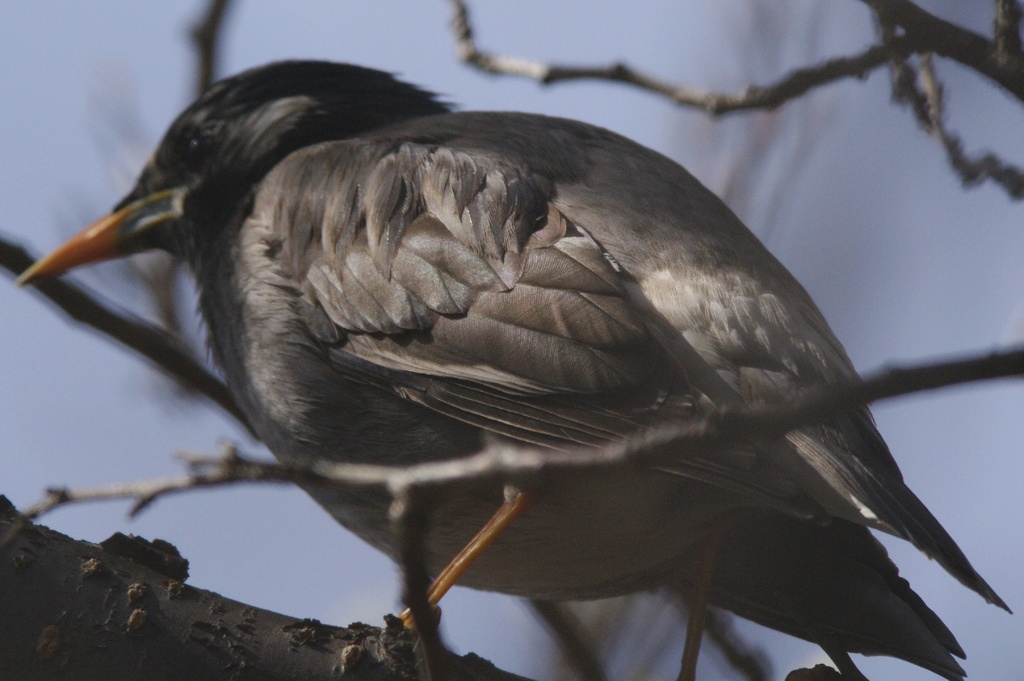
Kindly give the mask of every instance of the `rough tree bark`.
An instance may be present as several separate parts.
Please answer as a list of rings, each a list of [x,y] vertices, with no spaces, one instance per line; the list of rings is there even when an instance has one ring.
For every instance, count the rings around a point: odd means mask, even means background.
[[[418,678],[414,634],[393,616],[381,627],[358,623],[345,627],[329,626],[314,620],[298,619],[250,606],[187,584],[188,563],[171,544],[117,534],[100,544],[77,541],[39,525],[30,525],[11,535],[21,519],[5,497],[0,497],[0,537],[8,537],[0,550],[0,675],[4,680],[72,678],[81,681],[120,679],[216,681],[309,681],[344,678],[359,681],[412,681]],[[452,681],[516,681],[522,678],[502,671],[475,655],[448,655],[445,661],[447,677]]]

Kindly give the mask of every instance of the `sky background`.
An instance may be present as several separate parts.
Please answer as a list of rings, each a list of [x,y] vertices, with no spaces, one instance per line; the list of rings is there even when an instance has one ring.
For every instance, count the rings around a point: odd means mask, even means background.
[[[777,116],[733,117],[720,124],[625,86],[578,82],[547,88],[525,80],[489,78],[456,62],[445,2],[260,2],[237,2],[224,34],[222,74],[278,59],[303,57],[348,61],[393,71],[467,109],[520,110],[570,117],[605,126],[672,156],[714,189],[734,198],[734,208],[810,291],[861,371],[986,350],[1024,341],[1024,207],[990,185],[964,191],[937,145],[916,128],[908,113],[890,103],[886,73],[830,87]],[[205,3],[13,1],[0,11],[0,233],[42,254],[117,202],[164,128],[192,97],[194,58],[186,31]],[[225,437],[259,453],[235,425],[204,405],[176,401],[169,383],[111,343],[70,324],[31,291],[0,285],[0,489],[19,507],[38,500],[48,485],[82,486],[180,473],[172,453],[184,449],[212,452]],[[808,59],[856,52],[872,39],[869,15],[862,3],[788,0],[772,13],[750,0],[685,2],[535,1],[472,4],[479,43],[494,51],[575,64],[603,64],[620,59],[678,83],[730,90],[766,80]],[[397,608],[397,573],[387,560],[338,526],[302,493],[284,486],[189,493],[160,501],[133,521],[121,502],[79,506],[55,512],[43,522],[76,538],[99,541],[117,531],[172,541],[191,562],[190,583],[260,607],[341,625],[360,619],[378,625],[382,614]],[[1006,380],[877,404],[875,416],[908,481],[1012,609],[1024,610],[1024,456],[1024,387]],[[969,656],[965,666],[972,679],[1024,679],[1024,621],[985,604],[905,543],[885,540],[904,575],[956,634]],[[515,599],[458,589],[445,600],[444,635],[454,650],[481,654],[505,669],[527,675],[543,675],[549,640],[524,605]],[[950,95],[950,118],[972,149],[989,148],[1024,164],[1022,108],[988,83],[940,60]],[[777,678],[817,657],[815,646],[745,623],[740,630],[770,651]],[[118,265],[104,265],[73,276],[117,305],[148,315],[145,299],[125,284]],[[930,10],[982,32],[990,26],[990,3],[926,2]],[[871,658],[861,665],[871,679],[937,679],[902,662]],[[712,653],[700,661],[712,677],[721,663]],[[673,663],[666,662],[659,673],[674,679]]]

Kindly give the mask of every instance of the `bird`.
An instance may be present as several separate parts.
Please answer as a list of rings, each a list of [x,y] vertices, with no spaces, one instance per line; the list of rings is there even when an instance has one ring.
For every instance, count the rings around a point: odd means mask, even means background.
[[[526,113],[457,111],[435,94],[379,70],[322,61],[292,60],[257,67],[218,81],[174,120],[131,191],[112,212],[24,273],[18,283],[149,249],[164,249],[185,263],[195,281],[212,357],[261,440],[280,461],[324,460],[402,467],[465,457],[494,442],[558,451],[605,446],[665,424],[689,423],[729,406],[782,405],[804,390],[858,380],[855,368],[808,293],[726,205],[679,164],[616,133],[582,122]],[[902,578],[872,529],[906,539],[990,603],[1009,610],[906,483],[866,406],[778,437],[747,435],[726,446],[615,472],[581,470],[535,489],[516,490],[498,482],[458,488],[433,500],[424,540],[427,565],[434,575],[502,508],[530,499],[459,579],[464,586],[545,600],[595,599],[657,588],[692,589],[703,579],[709,602],[761,624],[817,643],[847,669],[849,652],[895,656],[954,681],[964,678],[963,651],[950,630]],[[310,487],[306,489],[341,525],[396,558],[387,490]]]

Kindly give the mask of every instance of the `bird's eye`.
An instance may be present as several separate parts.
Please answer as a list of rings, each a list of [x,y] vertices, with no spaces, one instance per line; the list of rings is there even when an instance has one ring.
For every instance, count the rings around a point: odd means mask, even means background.
[[[183,153],[184,158],[187,164],[193,166],[201,164],[208,153],[210,145],[208,136],[201,131],[198,131],[189,136],[184,146]]]
[[[164,155],[162,162],[170,166],[177,166],[185,170],[202,170],[211,154],[214,136],[211,126],[207,124],[201,125],[191,123],[182,126],[171,135],[172,144],[163,145],[162,151]]]

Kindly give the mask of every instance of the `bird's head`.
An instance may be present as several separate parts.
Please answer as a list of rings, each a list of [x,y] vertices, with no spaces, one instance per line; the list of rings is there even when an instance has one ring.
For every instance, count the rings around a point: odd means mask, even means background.
[[[175,119],[132,190],[116,207],[111,215],[97,221],[21,274],[19,285],[41,276],[52,276],[81,265],[152,248],[162,248],[195,265],[203,248],[227,227],[254,187],[270,169],[291,152],[311,144],[344,138],[411,117],[442,113],[448,109],[431,94],[399,81],[387,73],[351,65],[314,61],[286,61],[259,67],[218,82]]]

